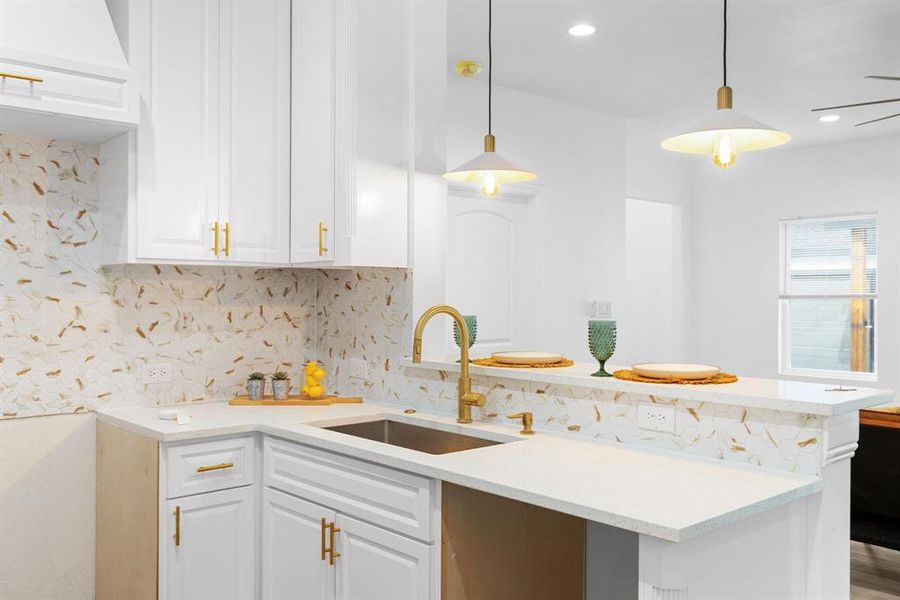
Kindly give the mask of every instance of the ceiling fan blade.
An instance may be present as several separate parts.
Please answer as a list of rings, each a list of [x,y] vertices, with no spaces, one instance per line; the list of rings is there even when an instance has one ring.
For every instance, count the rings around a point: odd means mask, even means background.
[[[894,114],[879,118],[860,123],[856,124],[856,127],[889,119],[897,117],[900,117],[900,113]]]
[[[868,75],[864,78],[883,80],[900,81],[900,77],[896,76],[890,76],[872,75]]]
[[[874,101],[857,103],[844,105],[834,106],[812,109],[810,110],[813,112],[838,109],[872,105],[896,102],[900,101],[900,98],[895,98],[893,99],[889,99]]]

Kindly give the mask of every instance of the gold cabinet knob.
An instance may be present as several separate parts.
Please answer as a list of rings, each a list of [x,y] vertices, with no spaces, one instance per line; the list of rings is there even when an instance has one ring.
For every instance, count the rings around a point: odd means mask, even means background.
[[[508,419],[521,419],[523,428],[519,433],[523,435],[532,435],[535,433],[532,428],[533,422],[533,415],[530,411],[508,415]]]

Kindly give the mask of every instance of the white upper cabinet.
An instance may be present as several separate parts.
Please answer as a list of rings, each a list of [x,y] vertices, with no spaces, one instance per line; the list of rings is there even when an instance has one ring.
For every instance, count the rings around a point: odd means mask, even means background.
[[[220,3],[222,29],[220,91],[220,221],[229,224],[229,261],[234,262],[257,263],[287,263],[289,259],[290,211],[290,116],[291,4],[283,0],[228,0]]]
[[[101,195],[101,227],[104,234],[105,263],[170,261],[174,262],[277,265],[289,263],[289,216],[290,4],[276,0],[182,0],[178,2],[123,0],[126,4],[125,16],[130,59],[140,74],[143,112],[138,132],[110,140],[102,146]]]
[[[0,5],[0,74],[0,129],[35,135],[60,137],[94,143],[103,141],[135,126],[139,116],[138,92],[135,73],[128,65],[104,0],[71,0],[64,2],[48,0],[1,0]]]
[[[410,94],[412,79],[410,51],[413,2],[379,2],[324,0],[294,0],[293,36],[292,155],[292,238],[291,261],[296,264],[346,266],[384,266],[403,267],[408,265],[408,205],[411,152]]]
[[[140,70],[145,111],[136,138],[137,145],[136,258],[201,261],[213,259],[211,226],[218,218],[219,186],[219,92],[220,55],[219,46],[220,14],[217,1],[187,0],[182,2],[150,2],[133,4],[135,26],[132,36],[132,63]],[[107,192],[101,183],[101,194]]]

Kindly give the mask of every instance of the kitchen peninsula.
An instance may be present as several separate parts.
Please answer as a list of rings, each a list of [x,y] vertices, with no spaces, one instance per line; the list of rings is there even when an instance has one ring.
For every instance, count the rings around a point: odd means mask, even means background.
[[[406,566],[393,576],[429,594],[441,587],[440,535],[441,485],[456,486],[585,519],[585,598],[600,590],[618,590],[618,598],[845,598],[848,589],[849,465],[857,437],[859,408],[888,402],[891,393],[872,389],[828,393],[826,386],[757,380],[702,390],[583,377],[577,364],[568,375],[473,368],[473,387],[489,398],[472,425],[460,425],[447,415],[454,405],[441,386],[452,387],[455,363],[404,365],[411,386],[428,389],[429,401],[441,403],[436,411],[410,397],[408,404],[367,401],[363,404],[322,407],[231,407],[218,403],[188,407],[193,423],[183,426],[157,419],[156,408],[134,408],[100,411],[101,450],[105,435],[149,444],[151,458],[158,446],[159,490],[172,489],[174,478],[180,478],[171,456],[190,456],[194,446],[247,443],[246,462],[241,485],[262,495],[262,531],[265,538],[267,511],[277,511],[266,498],[286,490],[316,504],[338,504],[335,510],[376,522],[390,516],[392,530],[428,541],[411,571],[408,556],[395,559]],[[489,445],[445,454],[431,454],[328,429],[366,421],[387,421],[489,440]],[[675,407],[675,432],[644,432],[631,441],[640,405],[648,402]],[[159,565],[165,565],[173,549],[174,513],[168,507],[159,511]],[[537,436],[519,436],[513,423],[493,413],[515,409],[535,410]],[[406,479],[393,496],[368,497],[348,481]],[[118,474],[106,480],[102,450],[98,466],[98,497],[105,497],[104,486],[122,484]],[[596,426],[558,427],[554,423],[573,423],[579,410],[587,411]],[[274,576],[267,565],[264,543],[261,576],[268,582]],[[729,451],[716,452],[710,438],[727,440]],[[339,556],[349,549],[338,533]],[[198,460],[213,460],[220,448]],[[612,569],[626,557],[627,569]]]

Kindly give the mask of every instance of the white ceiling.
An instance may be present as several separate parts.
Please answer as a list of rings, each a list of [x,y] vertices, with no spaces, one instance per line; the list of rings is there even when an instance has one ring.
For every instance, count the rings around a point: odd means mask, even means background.
[[[721,50],[722,3],[716,0],[494,0],[494,83],[625,117],[642,117],[662,124],[660,135],[678,132],[715,110],[715,93],[722,80]],[[900,133],[900,118],[855,128],[855,123],[900,112],[900,103],[837,111],[843,118],[834,124],[822,124],[810,108],[900,97],[900,82],[863,79],[870,74],[900,76],[900,0],[733,0],[729,1],[728,82],[734,89],[734,109],[793,134],[795,145],[808,145]],[[462,58],[486,62],[487,0],[449,0],[449,66]],[[573,38],[566,30],[576,22],[589,22],[598,28],[593,37]],[[479,77],[486,81],[486,68]]]

